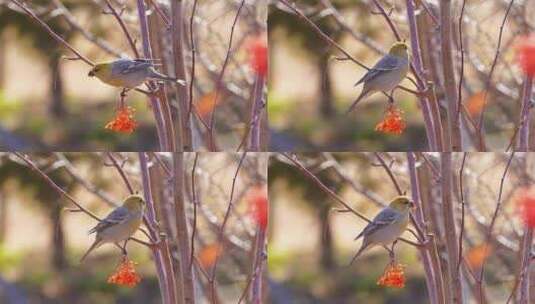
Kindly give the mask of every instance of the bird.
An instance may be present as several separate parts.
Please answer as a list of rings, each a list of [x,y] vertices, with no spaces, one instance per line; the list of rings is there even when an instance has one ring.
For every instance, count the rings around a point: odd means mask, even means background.
[[[145,205],[145,201],[141,195],[137,194],[133,194],[125,198],[122,205],[116,208],[110,213],[93,228],[89,232],[89,234],[96,233],[95,240],[80,260],[81,262],[95,249],[106,243],[114,243],[122,249],[124,254],[126,254],[126,249],[125,249],[127,240],[137,231],[141,224],[144,212]],[[125,242],[122,248],[118,243],[123,241]]]
[[[155,70],[153,62],[151,60],[143,59],[134,59],[122,58],[114,61],[98,63],[88,72],[88,77],[96,77],[103,82],[112,86],[125,88],[126,89],[133,89],[148,80],[154,79],[172,82],[185,85],[184,80],[179,79],[161,74]]]
[[[391,47],[388,53],[381,58],[355,85],[356,87],[363,82],[363,88],[360,94],[347,111],[347,113],[351,112],[362,99],[376,92],[390,92],[389,98],[393,101],[392,96],[393,91],[406,76],[409,70],[410,61],[409,48],[405,42],[396,42]]]
[[[363,236],[363,241],[359,250],[351,261],[350,265],[366,250],[377,245],[381,245],[390,252],[391,256],[393,255],[393,251],[386,246],[394,242],[398,239],[408,226],[409,220],[410,209],[414,207],[414,203],[409,197],[402,195],[392,199],[388,206],[382,209],[366,227],[362,231],[355,239],[356,241]]]

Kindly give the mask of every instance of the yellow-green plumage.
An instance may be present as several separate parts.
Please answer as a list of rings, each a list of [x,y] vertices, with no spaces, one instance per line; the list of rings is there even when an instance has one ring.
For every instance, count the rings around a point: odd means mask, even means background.
[[[390,49],[389,52],[390,55],[397,56],[403,58],[407,58],[408,60],[409,54],[409,46],[404,42],[397,42],[393,44]]]
[[[95,76],[103,82],[110,85],[118,87],[126,87],[127,84],[126,84],[122,78],[118,77],[114,77],[112,74],[111,63],[102,63],[95,65],[95,66],[92,71],[93,71],[94,75]]]

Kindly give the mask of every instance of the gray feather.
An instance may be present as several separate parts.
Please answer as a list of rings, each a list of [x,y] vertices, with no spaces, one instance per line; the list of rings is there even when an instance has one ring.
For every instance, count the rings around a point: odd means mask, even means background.
[[[127,74],[140,71],[144,71],[148,68],[152,66],[152,62],[147,60],[141,59],[132,60],[130,59],[120,59],[115,61],[114,61],[112,65],[112,70],[118,74]]]
[[[369,235],[380,229],[393,223],[398,217],[398,212],[389,207],[387,207],[378,214],[375,217],[363,230],[355,239],[356,240],[365,235]]]
[[[402,61],[401,59],[388,54],[381,58],[363,77],[354,85],[356,86],[361,83],[366,82],[376,77],[386,71],[390,71],[400,67]]]
[[[99,232],[109,227],[123,222],[128,219],[129,212],[127,208],[121,206],[115,209],[105,218],[89,231],[89,234],[96,232],[98,233]]]

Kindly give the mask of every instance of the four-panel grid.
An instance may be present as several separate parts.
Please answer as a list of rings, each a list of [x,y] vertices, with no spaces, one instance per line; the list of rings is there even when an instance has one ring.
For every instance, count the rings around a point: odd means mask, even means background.
[[[470,303],[535,303],[535,248],[533,238],[535,223],[535,152],[534,94],[535,58],[535,2],[507,0],[105,0],[0,0],[0,289],[0,303],[16,304],[89,303],[237,304]]]

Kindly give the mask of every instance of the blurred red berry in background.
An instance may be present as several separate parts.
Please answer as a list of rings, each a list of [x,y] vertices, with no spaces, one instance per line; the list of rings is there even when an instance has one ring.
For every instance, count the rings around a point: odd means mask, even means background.
[[[268,222],[268,214],[269,210],[267,194],[267,189],[263,186],[256,186],[251,188],[245,197],[249,207],[249,212],[252,218],[255,222],[262,230],[266,229]]]
[[[220,255],[222,254],[223,250],[223,246],[217,243],[216,243],[205,246],[201,250],[199,256],[199,260],[201,264],[204,268],[208,268],[213,266]]]
[[[519,63],[525,74],[532,78],[535,76],[535,34],[526,37],[520,38],[517,47],[519,58]]]
[[[252,39],[247,43],[247,49],[249,57],[249,63],[252,70],[258,75],[263,77],[267,75],[268,67],[268,57],[267,38],[265,34],[260,34]]]
[[[535,185],[530,188],[520,189],[517,194],[516,199],[520,209],[520,213],[524,224],[530,228],[535,228]]]

